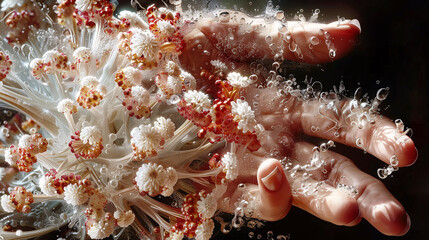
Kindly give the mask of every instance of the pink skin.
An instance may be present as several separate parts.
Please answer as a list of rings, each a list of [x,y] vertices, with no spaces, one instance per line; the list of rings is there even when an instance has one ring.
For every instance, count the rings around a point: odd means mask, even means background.
[[[291,194],[291,187],[300,185],[303,180],[300,176],[293,178],[286,176],[278,159],[288,158],[294,163],[302,164],[309,161],[314,145],[298,139],[301,134],[309,135],[323,139],[329,139],[356,148],[356,138],[361,138],[367,152],[387,163],[394,153],[398,158],[400,167],[412,165],[417,158],[417,151],[412,140],[407,136],[397,133],[395,124],[387,118],[377,119],[376,123],[361,130],[349,125],[341,129],[339,137],[334,137],[333,130],[327,131],[332,127],[332,123],[319,115],[318,110],[320,103],[316,101],[301,102],[291,98],[288,103],[289,112],[285,113],[278,106],[283,97],[273,99],[274,90],[248,88],[245,94],[248,100],[259,94],[259,105],[264,107],[256,118],[267,130],[260,150],[249,154],[239,162],[240,168],[239,178],[231,183],[225,197],[231,197],[231,204],[223,207],[225,211],[232,212],[235,208],[232,203],[244,192],[236,187],[240,183],[245,183],[247,192],[253,193],[258,202],[254,216],[271,221],[277,220],[286,216],[292,204],[305,210],[319,218],[337,225],[354,226],[364,218],[382,233],[395,236],[405,235],[410,227],[410,218],[403,207],[379,180],[359,170],[350,159],[331,151],[321,152],[320,158],[327,162],[331,159],[336,159],[325,175],[318,170],[305,182],[314,183],[324,181],[319,190],[320,194],[316,195]],[[249,22],[255,21],[243,31],[237,23],[231,22],[224,24],[210,20],[201,21],[198,26],[185,36],[187,46],[181,57],[182,65],[197,77],[202,69],[210,69],[209,62],[217,59],[227,62],[233,62],[244,75],[248,75],[249,64],[253,59],[274,57],[266,42],[265,36],[270,35],[273,43],[288,45],[282,42],[275,23],[258,32],[254,31],[260,20],[241,15]],[[283,54],[284,59],[309,63],[324,63],[341,58],[353,49],[353,45],[361,30],[358,20],[345,20],[343,24],[289,23],[289,29],[292,37],[301,50],[302,58],[288,50]],[[255,42],[258,47],[252,56],[234,55],[229,48],[216,49],[217,40],[212,34],[227,33],[230,27],[235,40],[244,43]],[[329,50],[319,34],[320,30],[328,31],[336,50],[336,58],[330,58],[328,54]],[[356,197],[352,197],[335,187],[338,182],[356,187],[358,193]],[[308,46],[310,36],[320,36],[322,42],[311,49]],[[275,147],[279,152],[275,158],[265,158]],[[280,132],[271,130],[271,126],[280,124],[284,127]],[[313,125],[319,126],[321,131],[315,132],[310,130]],[[344,100],[339,103],[339,109],[347,104],[349,100]],[[204,50],[209,51],[210,55],[204,54]],[[284,144],[278,143],[281,138]]]

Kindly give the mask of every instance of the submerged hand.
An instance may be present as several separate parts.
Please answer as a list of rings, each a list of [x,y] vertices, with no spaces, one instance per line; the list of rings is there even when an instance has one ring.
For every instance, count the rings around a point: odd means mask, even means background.
[[[291,203],[322,219],[338,225],[354,226],[363,218],[367,219],[373,226],[386,235],[404,235],[410,227],[410,219],[402,205],[391,194],[380,181],[358,169],[349,158],[328,150],[314,153],[314,145],[304,140],[299,136],[306,135],[335,141],[356,148],[356,140],[360,139],[360,147],[390,165],[391,157],[396,155],[399,167],[411,165],[417,159],[417,152],[413,142],[409,137],[397,130],[395,124],[387,118],[378,116],[373,119],[374,123],[368,123],[362,129],[350,123],[358,113],[352,111],[369,111],[357,108],[349,112],[352,100],[339,100],[337,95],[333,100],[328,97],[302,101],[298,96],[288,93],[279,95],[277,89],[248,87],[244,94],[249,104],[259,105],[257,119],[267,130],[260,149],[255,152],[246,154],[240,162],[239,179],[233,182],[227,193],[232,200],[230,206],[225,206],[225,210],[233,212],[236,207],[233,203],[246,192],[255,197],[254,216],[269,220],[279,220],[288,213]],[[241,14],[236,16],[236,20],[225,23],[208,20],[201,21],[195,29],[185,36],[187,46],[180,59],[186,69],[196,75],[203,69],[210,69],[210,60],[221,60],[236,68],[229,71],[240,71],[245,75],[249,75],[250,62],[256,59],[283,59],[309,63],[322,63],[335,60],[345,55],[353,48],[353,44],[360,31],[359,21],[355,20],[326,24],[291,22],[287,23],[288,33],[282,34],[282,25],[277,21],[264,28],[262,19],[251,19]],[[354,193],[346,192],[342,186],[351,186],[355,189]],[[310,168],[313,160],[318,162],[318,168]],[[245,183],[247,188],[237,187],[239,183]],[[328,102],[332,102],[328,112],[326,107]],[[320,113],[321,106],[325,107],[325,113]],[[239,23],[242,17],[247,24]],[[284,166],[288,171],[285,175]]]

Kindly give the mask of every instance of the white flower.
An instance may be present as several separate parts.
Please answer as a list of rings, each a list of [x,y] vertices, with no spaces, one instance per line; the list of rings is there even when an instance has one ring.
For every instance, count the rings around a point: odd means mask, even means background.
[[[196,233],[195,240],[208,240],[211,238],[214,228],[214,224],[212,219],[211,219],[203,221],[201,224],[199,224],[195,232]]]
[[[85,203],[88,199],[89,197],[87,192],[86,191],[84,186],[74,183],[76,184],[70,184],[64,188],[64,199],[68,204],[75,205],[81,205]]]
[[[209,98],[209,95],[199,91],[195,90],[191,90],[184,93],[184,100],[189,104],[194,104],[194,108],[197,112],[201,112],[206,109],[210,109],[211,107],[211,102]]]
[[[129,82],[136,83],[138,83],[134,80],[137,78],[137,74],[139,73],[139,70],[133,67],[129,66],[122,69],[123,73],[124,71],[125,78],[129,80]]]
[[[90,48],[82,47],[78,47],[73,53],[74,58],[80,61],[81,62],[87,63],[90,59],[91,55],[91,50]]]
[[[124,211],[120,211],[118,210],[114,212],[114,216],[116,220],[117,218],[117,225],[121,227],[126,227],[130,225],[134,222],[135,216],[132,210]]]
[[[0,167],[0,181],[3,181],[1,180],[5,177],[6,173],[6,168]]]
[[[166,197],[171,195],[174,191],[174,187],[178,180],[178,175],[175,169],[171,167],[167,167],[169,168],[165,169],[166,175],[167,176],[166,179],[164,186],[164,188],[161,194]]]
[[[99,128],[95,126],[86,126],[88,127],[84,127],[80,132],[80,138],[83,142],[85,144],[89,144],[93,146],[97,145],[97,143],[101,142],[102,136],[102,134]]]
[[[168,74],[173,75],[176,70],[178,70],[177,64],[173,61],[168,61],[165,66],[165,69]]]
[[[12,199],[10,196],[11,195],[2,195],[1,198],[1,205],[4,211],[9,212],[14,212],[16,208],[17,207],[13,204]]]
[[[26,134],[20,137],[18,146],[22,148],[28,148],[33,144],[32,137],[31,135]]]
[[[215,197],[213,193],[209,193],[205,198],[201,198],[197,203],[197,207],[198,211],[204,219],[208,219],[212,218],[215,213],[217,209],[217,202]]]
[[[168,139],[174,136],[175,128],[175,126],[173,122],[169,118],[165,118],[161,116],[162,117],[158,117],[154,124],[155,129],[157,130],[164,139]]]
[[[135,54],[139,57],[144,56],[147,60],[151,61],[156,60],[157,56],[158,58],[159,45],[154,35],[149,31],[145,31],[138,29],[133,29],[133,35],[131,38],[131,45],[130,45],[132,53]]]
[[[172,94],[177,94],[182,93],[182,82],[180,78],[173,76],[168,76],[167,79],[167,87],[174,93]]]
[[[62,100],[58,103],[57,108],[58,112],[65,113],[75,113],[77,110],[77,104],[72,100],[67,98]]]
[[[180,77],[181,75],[182,81],[183,79],[183,84],[187,90],[192,90],[196,89],[196,79],[189,73],[185,71],[182,71]]]
[[[99,84],[99,82],[96,77],[92,76],[87,76],[83,78],[80,83],[81,86],[86,86],[92,88],[96,88]]]
[[[234,72],[232,72],[228,74],[227,79],[231,86],[238,88],[244,88],[248,87],[251,83],[251,80],[247,77],[242,76],[240,73]]]
[[[159,29],[159,33],[158,33],[160,38],[166,38],[170,37],[174,34],[175,30],[175,28],[170,22],[170,21],[163,20],[159,20],[157,23],[158,29]]]
[[[101,239],[105,238],[109,236],[113,233],[115,225],[115,223],[114,219],[111,215],[110,213],[106,213],[106,214],[105,218],[99,221],[97,221],[91,224],[87,231],[88,235],[93,239]]]
[[[7,11],[11,9],[18,8],[16,7],[20,7],[27,1],[25,0],[3,0],[1,4],[1,11]]]
[[[19,155],[17,151],[15,151],[15,148],[9,148],[5,150],[5,154],[4,157],[6,162],[11,166],[16,166],[16,163],[19,158]]]
[[[90,10],[92,8],[91,4],[92,5],[93,0],[76,0],[75,5],[78,10],[83,12],[84,11]]]
[[[53,185],[53,177],[51,176],[42,176],[39,180],[39,185],[41,189],[41,190],[45,195],[52,196],[58,196],[57,191]]]
[[[140,125],[139,127],[135,127],[131,132],[131,143],[140,151],[148,152],[150,151],[157,150],[160,148],[161,140],[162,137],[156,128],[155,128],[151,126],[153,125],[150,124],[146,125]]]
[[[221,161],[224,167],[223,170],[226,174],[225,178],[231,181],[237,178],[238,174],[238,170],[236,154],[229,152],[222,157]]]
[[[226,64],[219,60],[212,60],[210,61],[211,65],[215,67],[215,69],[222,71],[228,70],[227,69],[227,68]]]
[[[149,105],[149,99],[150,95],[148,91],[144,88],[140,86],[133,86],[131,89],[131,94],[134,100],[136,100],[139,105],[145,105],[145,106]]]
[[[146,164],[143,164],[137,171],[135,180],[138,187],[140,191],[147,192],[151,196],[159,194],[167,179],[167,174],[164,170],[163,166],[156,163],[150,163]]]
[[[124,10],[120,12],[118,16],[119,19],[127,19],[130,21],[130,25],[134,27],[138,27],[142,29],[147,29],[148,27],[147,23],[143,21],[143,20],[137,13],[125,10]]]
[[[242,129],[243,133],[254,130],[256,122],[254,113],[250,106],[249,106],[247,102],[240,99],[236,99],[238,100],[235,102],[231,102],[232,110],[233,115],[234,113],[234,121],[238,122],[238,129]]]

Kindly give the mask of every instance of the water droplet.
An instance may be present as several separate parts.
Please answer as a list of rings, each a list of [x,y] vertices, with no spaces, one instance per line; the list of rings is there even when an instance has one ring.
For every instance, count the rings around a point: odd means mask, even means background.
[[[336,55],[336,51],[332,49],[330,49],[329,52],[329,57],[331,58],[335,58]]]
[[[275,16],[277,20],[282,20],[284,17],[284,11],[282,10],[280,10],[276,12]]]
[[[380,179],[384,179],[388,177],[386,176],[390,175],[388,174],[386,169],[382,168],[379,168],[377,171],[377,175],[378,175]]]
[[[272,37],[268,35],[265,37],[265,40],[269,45],[272,41]]]
[[[386,99],[389,92],[389,88],[382,88],[378,90],[376,97],[379,101],[382,101]]]
[[[363,140],[361,138],[357,138],[356,141],[356,145],[361,148],[363,147]]]
[[[313,45],[318,45],[320,42],[319,38],[318,38],[314,36],[313,35],[310,39],[310,43]]]
[[[397,167],[399,163],[399,161],[396,155],[393,155],[390,159],[390,163],[393,167]]]
[[[229,12],[223,12],[219,14],[219,18],[220,22],[224,23],[228,23],[230,20],[230,16]]]
[[[284,34],[288,31],[286,30],[288,30],[286,25],[282,24],[281,24],[278,29],[279,33]]]
[[[328,39],[330,38],[330,33],[328,31],[324,31],[324,33],[323,33],[325,38]]]

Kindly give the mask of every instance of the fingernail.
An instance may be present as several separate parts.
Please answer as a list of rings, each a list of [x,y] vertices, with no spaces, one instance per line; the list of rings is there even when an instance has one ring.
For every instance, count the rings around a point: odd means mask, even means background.
[[[361,33],[361,27],[360,22],[356,19],[352,19],[354,20],[350,20],[349,24],[352,25],[353,25],[359,29],[359,33]]]
[[[283,180],[282,175],[278,168],[277,166],[273,171],[266,176],[260,179],[265,187],[271,191],[275,191],[279,190],[282,185]]]

